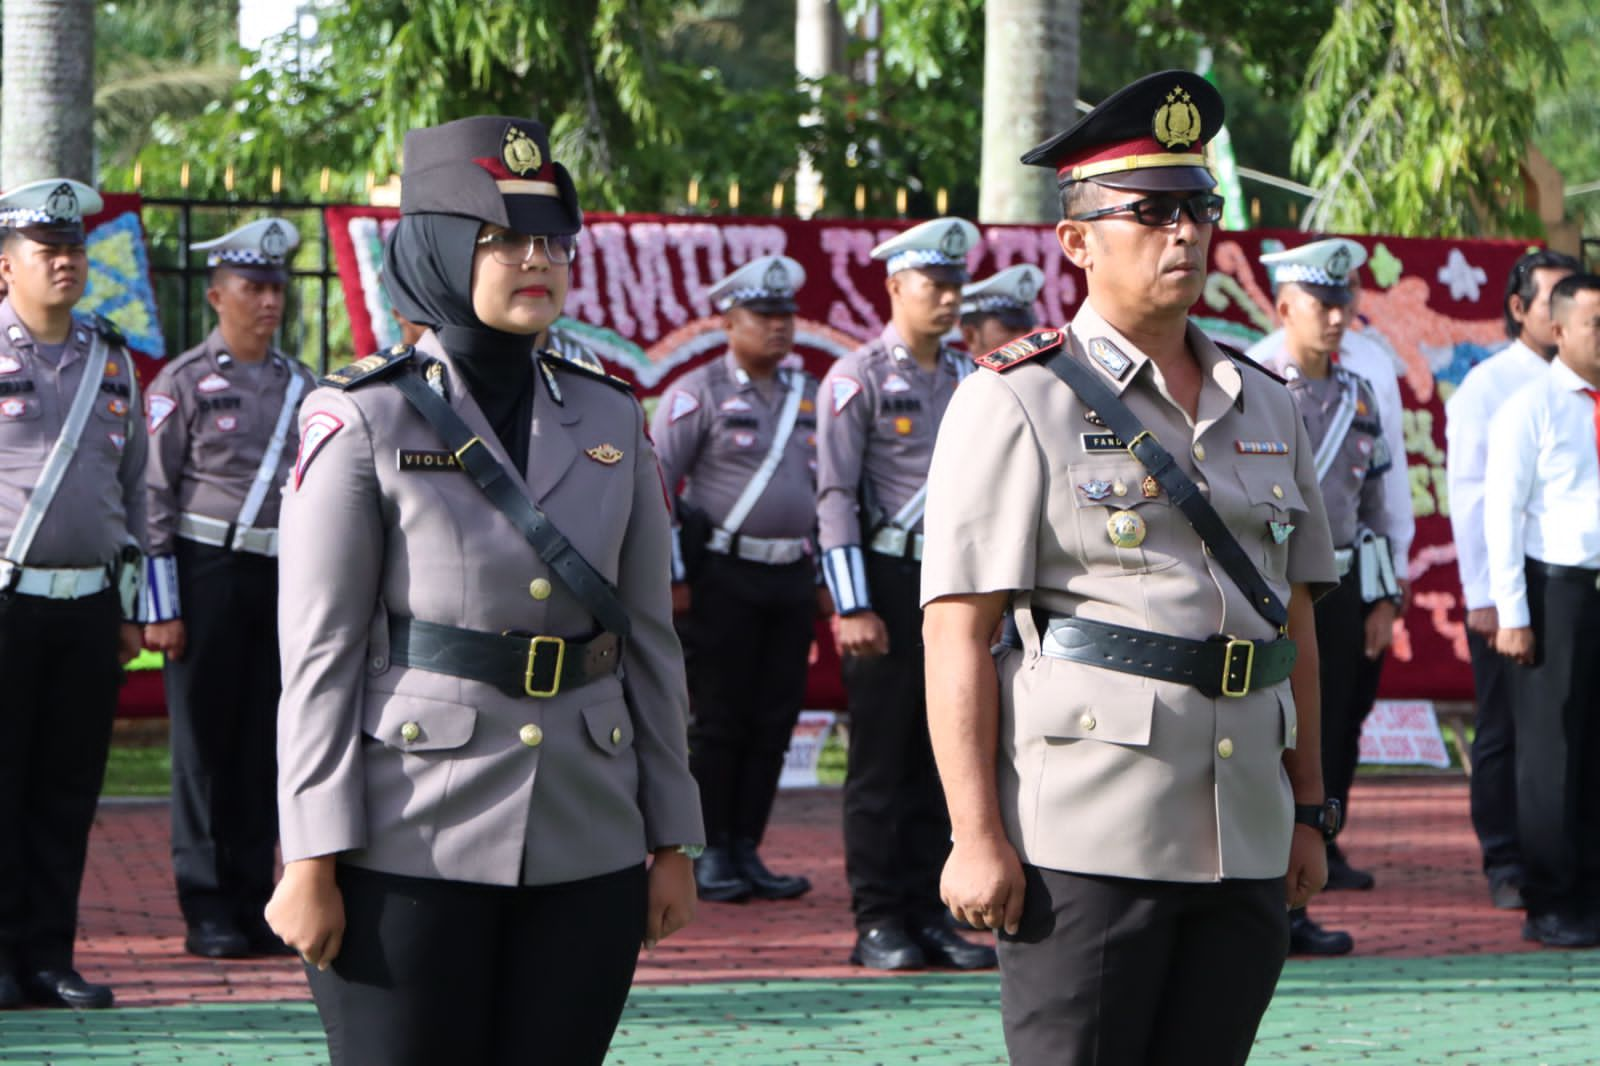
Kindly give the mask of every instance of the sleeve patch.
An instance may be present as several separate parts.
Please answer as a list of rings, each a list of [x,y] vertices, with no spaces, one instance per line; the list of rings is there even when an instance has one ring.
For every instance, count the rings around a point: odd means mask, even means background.
[[[151,392],[146,397],[146,411],[149,434],[154,435],[177,408],[176,400],[168,394]]]
[[[678,390],[673,393],[669,410],[669,423],[674,424],[698,410],[700,406],[698,399],[688,392]]]
[[[862,386],[858,381],[852,378],[842,376],[834,379],[831,384],[831,401],[833,414],[838,415],[862,392]]]
[[[318,411],[307,416],[301,435],[294,471],[294,485],[298,489],[302,482],[304,474],[320,449],[344,426],[343,422],[330,412]]]

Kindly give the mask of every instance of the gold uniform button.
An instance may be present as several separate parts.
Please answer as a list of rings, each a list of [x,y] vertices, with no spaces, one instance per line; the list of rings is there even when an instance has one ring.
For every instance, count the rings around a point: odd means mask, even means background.
[[[519,740],[528,747],[537,747],[542,743],[543,735],[542,729],[537,724],[529,724],[523,725],[519,731]]]
[[[542,601],[548,599],[552,593],[552,584],[546,579],[541,577],[533,580],[529,586],[529,592],[532,598],[538,601]]]
[[[415,743],[421,736],[421,729],[418,723],[413,721],[409,721],[402,724],[400,731],[401,738],[407,743]]]
[[[1285,494],[1283,488],[1279,485],[1274,485],[1271,490],[1274,497],[1278,499],[1283,499]]]
[[[1224,759],[1230,758],[1234,751],[1234,746],[1233,742],[1230,738],[1224,737],[1218,742],[1217,749],[1219,756]]]
[[[622,737],[622,732],[620,727],[614,727],[610,735],[611,742],[615,745],[620,744]]]
[[[1203,444],[1197,443],[1193,446],[1192,452],[1194,459],[1198,461],[1204,461],[1206,457],[1206,450]]]
[[[1085,731],[1092,731],[1097,727],[1097,722],[1093,715],[1085,714],[1080,720],[1080,724]]]

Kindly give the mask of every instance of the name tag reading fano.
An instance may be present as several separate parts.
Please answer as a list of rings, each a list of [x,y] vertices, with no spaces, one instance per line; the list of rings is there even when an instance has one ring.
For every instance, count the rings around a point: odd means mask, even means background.
[[[397,455],[398,469],[403,472],[453,472],[461,470],[461,465],[455,454],[448,451],[416,450],[398,450]]]
[[[1108,452],[1123,451],[1126,447],[1124,443],[1115,433],[1085,433],[1081,434],[1082,449],[1086,452]]]

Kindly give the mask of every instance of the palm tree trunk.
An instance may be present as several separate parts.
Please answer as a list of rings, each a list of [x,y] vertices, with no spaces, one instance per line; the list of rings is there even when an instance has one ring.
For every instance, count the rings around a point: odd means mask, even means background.
[[[10,188],[31,181],[55,177],[68,177],[94,183],[94,0],[5,0],[3,64],[5,79],[0,130],[0,186]]]
[[[1080,0],[987,0],[985,7],[985,55],[980,210],[981,221],[1000,223],[1047,222],[1059,217],[1055,177],[1044,169],[1021,166],[1018,158],[1030,148],[1072,124],[1078,118],[1075,108],[1078,74],[1078,35]]]

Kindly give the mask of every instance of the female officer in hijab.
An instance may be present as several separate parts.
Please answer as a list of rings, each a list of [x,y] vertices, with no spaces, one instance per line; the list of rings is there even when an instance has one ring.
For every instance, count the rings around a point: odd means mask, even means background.
[[[695,907],[691,859],[703,840],[696,786],[686,765],[686,682],[670,609],[669,525],[662,486],[639,406],[622,384],[539,349],[565,298],[580,213],[569,174],[550,159],[545,129],[534,121],[481,116],[408,133],[401,218],[385,249],[385,283],[401,315],[430,328],[414,349],[400,346],[335,372],[301,405],[301,449],[285,495],[280,548],[284,686],[279,715],[279,806],[285,872],[266,914],[274,929],[303,956],[335,1066],[601,1062],[625,1001],[639,950],[683,927]]]

